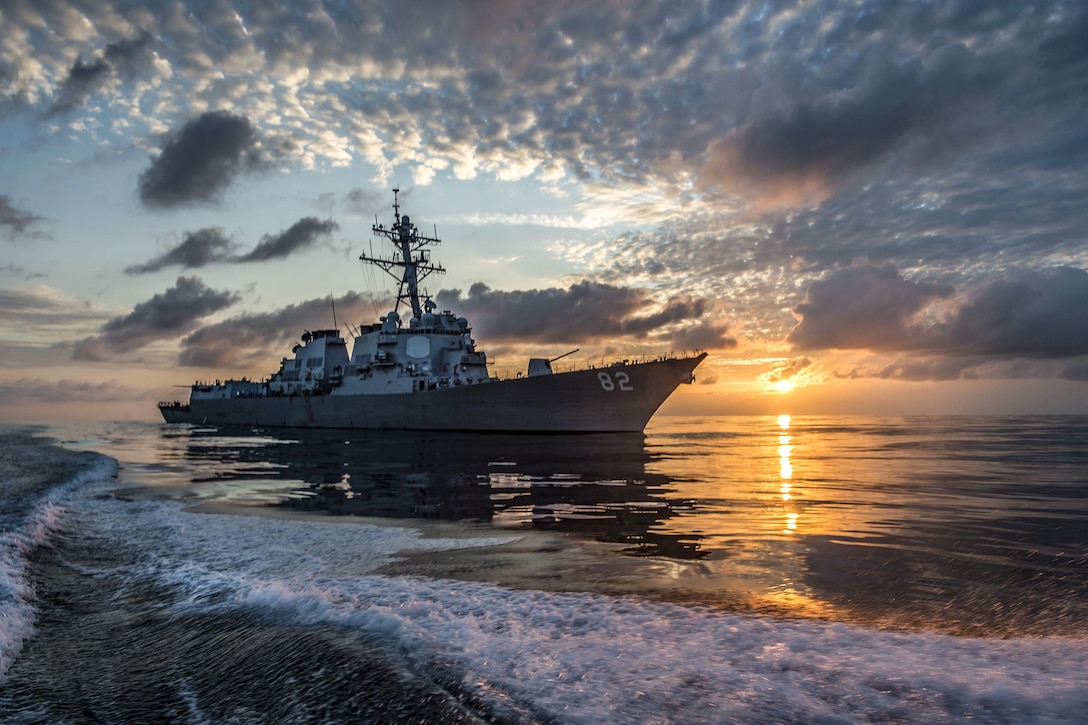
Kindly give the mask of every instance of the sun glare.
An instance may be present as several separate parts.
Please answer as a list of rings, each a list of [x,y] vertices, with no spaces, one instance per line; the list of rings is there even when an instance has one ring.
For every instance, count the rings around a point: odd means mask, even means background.
[[[776,381],[772,384],[772,388],[778,392],[782,392],[783,393],[788,392],[794,389],[795,385],[792,381],[784,379]]]

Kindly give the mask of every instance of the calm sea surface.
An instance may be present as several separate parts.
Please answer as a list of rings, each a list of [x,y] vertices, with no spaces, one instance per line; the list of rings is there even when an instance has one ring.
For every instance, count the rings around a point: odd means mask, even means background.
[[[1084,722],[1088,708],[1088,417],[708,418],[658,417],[643,435],[537,436],[200,429],[131,423],[0,431],[0,722],[451,722],[662,723]]]

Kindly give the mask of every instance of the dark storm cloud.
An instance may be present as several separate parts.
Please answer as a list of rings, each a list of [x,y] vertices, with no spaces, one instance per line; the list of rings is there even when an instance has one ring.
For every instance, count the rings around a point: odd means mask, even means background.
[[[236,368],[259,364],[266,365],[271,373],[280,358],[288,353],[290,345],[305,329],[327,329],[333,327],[333,306],[329,297],[310,300],[267,313],[247,314],[200,328],[183,339],[179,361],[181,365],[195,367]],[[376,301],[368,295],[350,292],[335,299],[336,320],[340,324],[349,321],[356,325],[372,312]]]
[[[625,288],[584,280],[568,288],[519,291],[497,291],[482,283],[472,284],[466,297],[458,290],[442,290],[437,297],[439,304],[466,313],[483,336],[502,342],[529,341],[544,343],[575,343],[621,336],[642,338],[652,333],[659,333],[670,326],[699,318],[707,309],[705,301],[688,298],[672,298],[659,311],[646,315],[638,314],[654,304],[646,290]]]
[[[3,229],[7,238],[14,239],[19,236],[40,236],[40,233],[34,231],[33,227],[45,219],[43,217],[22,209],[18,208],[7,195],[0,195],[0,229]]]
[[[164,208],[216,201],[219,195],[241,174],[264,169],[267,159],[259,135],[248,119],[221,111],[207,112],[183,125],[181,129],[170,137],[161,152],[141,175],[139,181],[140,199],[149,207]]]
[[[72,356],[75,360],[103,360],[116,355],[138,349],[158,340],[167,340],[180,336],[193,328],[199,320],[233,304],[239,299],[235,293],[208,288],[198,277],[179,277],[174,286],[135,306],[131,313],[111,320],[103,325],[99,335],[82,340],[76,344]]]
[[[967,300],[931,319],[921,314],[930,302],[949,297],[951,290],[943,286],[905,281],[893,267],[867,266],[838,271],[811,285],[804,301],[794,309],[802,319],[788,339],[797,349],[859,349],[916,353],[922,358],[935,356],[971,358],[957,363],[928,359],[894,363],[883,375],[909,377],[936,373],[912,371],[914,366],[943,367],[945,374],[988,360],[1016,358],[1070,358],[1088,354],[1088,272],[1065,266],[1040,271],[1017,270],[976,290]]]
[[[339,228],[338,224],[331,219],[321,220],[314,217],[304,217],[279,234],[264,236],[257,246],[247,253],[231,260],[237,262],[251,262],[285,258],[295,252],[310,247]]]
[[[229,253],[235,245],[220,227],[210,227],[191,232],[187,232],[180,243],[163,254],[144,264],[127,267],[124,273],[132,275],[154,272],[170,266],[180,266],[184,268],[200,268],[212,263],[229,260]]]

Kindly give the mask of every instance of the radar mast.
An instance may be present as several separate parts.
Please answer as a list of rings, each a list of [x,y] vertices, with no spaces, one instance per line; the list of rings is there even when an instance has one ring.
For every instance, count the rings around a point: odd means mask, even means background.
[[[394,188],[394,223],[390,228],[375,222],[372,232],[388,240],[395,248],[395,257],[376,257],[364,254],[359,257],[361,261],[377,265],[400,282],[395,310],[399,310],[400,302],[407,302],[412,310],[413,318],[422,318],[423,311],[420,301],[419,287],[421,282],[432,273],[445,273],[444,268],[431,262],[429,252],[430,245],[440,243],[440,238],[421,235],[407,215],[401,216],[399,209],[399,188]],[[394,270],[401,267],[400,273]]]

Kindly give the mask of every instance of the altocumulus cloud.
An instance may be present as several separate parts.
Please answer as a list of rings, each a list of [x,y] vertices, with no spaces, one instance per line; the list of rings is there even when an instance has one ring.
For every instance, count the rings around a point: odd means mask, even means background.
[[[0,74],[0,106],[31,105],[53,97],[55,105],[77,107],[94,90],[156,53],[156,82],[114,89],[113,94],[140,102],[127,104],[133,122],[148,125],[144,108],[161,108],[164,122],[177,125],[179,109],[245,107],[250,128],[292,137],[294,157],[310,164],[362,156],[384,172],[401,164],[424,179],[445,168],[466,179],[484,171],[508,178],[563,175],[638,184],[666,179],[686,187],[693,173],[729,185],[723,170],[739,170],[738,188],[774,195],[773,184],[826,187],[921,140],[921,149],[1011,128],[1008,117],[978,112],[997,107],[1026,121],[1042,98],[1035,90],[1065,86],[1075,111],[1081,86],[1084,15],[1075,3],[1045,2],[1001,4],[943,3],[925,5],[864,0],[853,4],[809,3],[770,12],[761,2],[596,4],[574,3],[368,3],[364,14],[349,3],[319,3],[303,14],[289,4],[175,2],[122,7],[57,0],[13,0]],[[173,173],[150,175],[145,202],[162,205],[204,200],[191,188],[171,194]],[[106,49],[73,64],[74,51],[95,43]],[[1022,124],[1019,132],[1046,134],[1046,124]],[[237,138],[218,158],[237,158]]]
[[[116,354],[129,352],[159,340],[172,339],[192,329],[200,319],[235,303],[239,298],[235,293],[208,288],[198,277],[179,277],[174,286],[135,306],[131,313],[111,320],[103,325],[99,335],[83,339],[75,345],[72,355],[75,360],[104,360]]]

